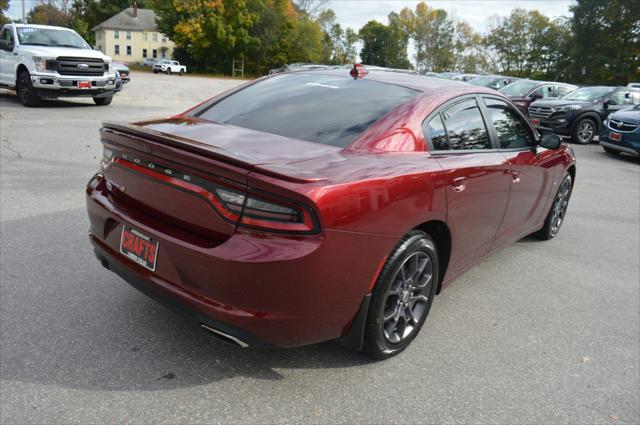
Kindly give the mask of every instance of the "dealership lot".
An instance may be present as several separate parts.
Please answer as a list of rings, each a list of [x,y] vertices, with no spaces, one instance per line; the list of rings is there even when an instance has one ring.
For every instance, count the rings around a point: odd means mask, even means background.
[[[94,258],[87,237],[88,222],[84,208],[83,187],[98,166],[101,150],[97,132],[101,121],[127,121],[171,115],[234,85],[239,81],[133,73],[132,80],[108,107],[95,107],[91,99],[53,102],[39,109],[24,109],[11,93],[0,92],[0,200],[1,204],[0,251],[0,423],[212,422],[259,423],[291,422],[492,423],[592,422],[637,423],[640,419],[640,169],[637,159],[608,156],[598,145],[574,146],[578,160],[577,180],[567,219],[557,239],[545,243],[528,237],[496,253],[460,278],[437,297],[425,328],[405,354],[377,364],[330,343],[290,350],[244,350],[222,344],[185,319],[155,303],[100,266]]]

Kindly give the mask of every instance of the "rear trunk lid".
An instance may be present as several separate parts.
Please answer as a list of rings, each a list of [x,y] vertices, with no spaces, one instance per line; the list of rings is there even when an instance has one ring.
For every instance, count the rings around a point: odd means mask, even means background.
[[[290,164],[335,152],[338,148],[284,137],[247,129],[189,118],[171,118],[158,121],[150,121],[127,125],[105,123],[101,131],[106,156],[103,171],[115,203],[129,215],[133,214],[139,222],[149,223],[151,228],[160,227],[162,232],[206,247],[215,246],[227,240],[234,232],[240,218],[240,211],[229,211],[221,206],[220,188],[240,194],[247,194],[247,177],[250,172],[255,171],[282,179],[302,183],[323,180],[322,176],[307,173]]]

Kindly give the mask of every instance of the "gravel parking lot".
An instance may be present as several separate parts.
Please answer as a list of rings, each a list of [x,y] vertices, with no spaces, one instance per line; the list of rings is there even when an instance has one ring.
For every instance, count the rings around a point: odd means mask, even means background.
[[[0,92],[1,179],[0,278],[0,423],[295,423],[299,422],[330,423],[363,422],[390,423],[639,423],[640,417],[640,166],[636,159],[606,155],[598,145],[574,146],[578,160],[577,180],[566,223],[556,239],[545,243],[528,237],[500,251],[465,274],[436,298],[425,328],[405,354],[377,364],[330,343],[290,350],[244,350],[218,342],[191,322],[155,303],[103,268],[94,257],[87,238],[88,221],[84,205],[84,185],[97,169],[101,151],[97,131],[102,120],[128,121],[174,114],[240,82],[231,80],[132,73],[132,80],[108,107],[96,107],[91,100],[56,101],[36,109],[23,108],[12,94]]]

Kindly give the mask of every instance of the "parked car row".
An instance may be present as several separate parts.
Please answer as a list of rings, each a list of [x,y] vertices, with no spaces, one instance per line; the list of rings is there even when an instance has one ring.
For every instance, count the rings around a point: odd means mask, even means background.
[[[500,75],[479,75],[451,72],[439,73],[429,73],[430,76],[446,79],[464,81],[470,84],[492,88],[507,96],[530,121],[535,128],[542,132],[552,132],[563,137],[567,137],[580,144],[589,144],[598,136],[600,143],[609,154],[624,152],[640,155],[640,83],[631,83],[626,86],[597,86],[580,88],[576,85],[558,82],[532,80]]]

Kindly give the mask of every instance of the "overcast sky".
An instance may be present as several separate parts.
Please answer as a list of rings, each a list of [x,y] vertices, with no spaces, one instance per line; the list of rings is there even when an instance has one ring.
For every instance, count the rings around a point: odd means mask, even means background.
[[[520,1],[486,0],[433,0],[426,3],[431,7],[445,9],[450,15],[468,22],[476,31],[483,32],[487,27],[488,18],[494,15],[508,15],[513,8],[518,7],[531,10],[536,9],[550,17],[569,16],[569,7],[574,1],[556,0]],[[330,0],[328,7],[335,11],[339,22],[342,26],[351,27],[357,31],[361,27],[368,21],[374,19],[387,24],[387,15],[392,11],[400,11],[403,7],[408,7],[414,10],[418,1],[390,0]]]

